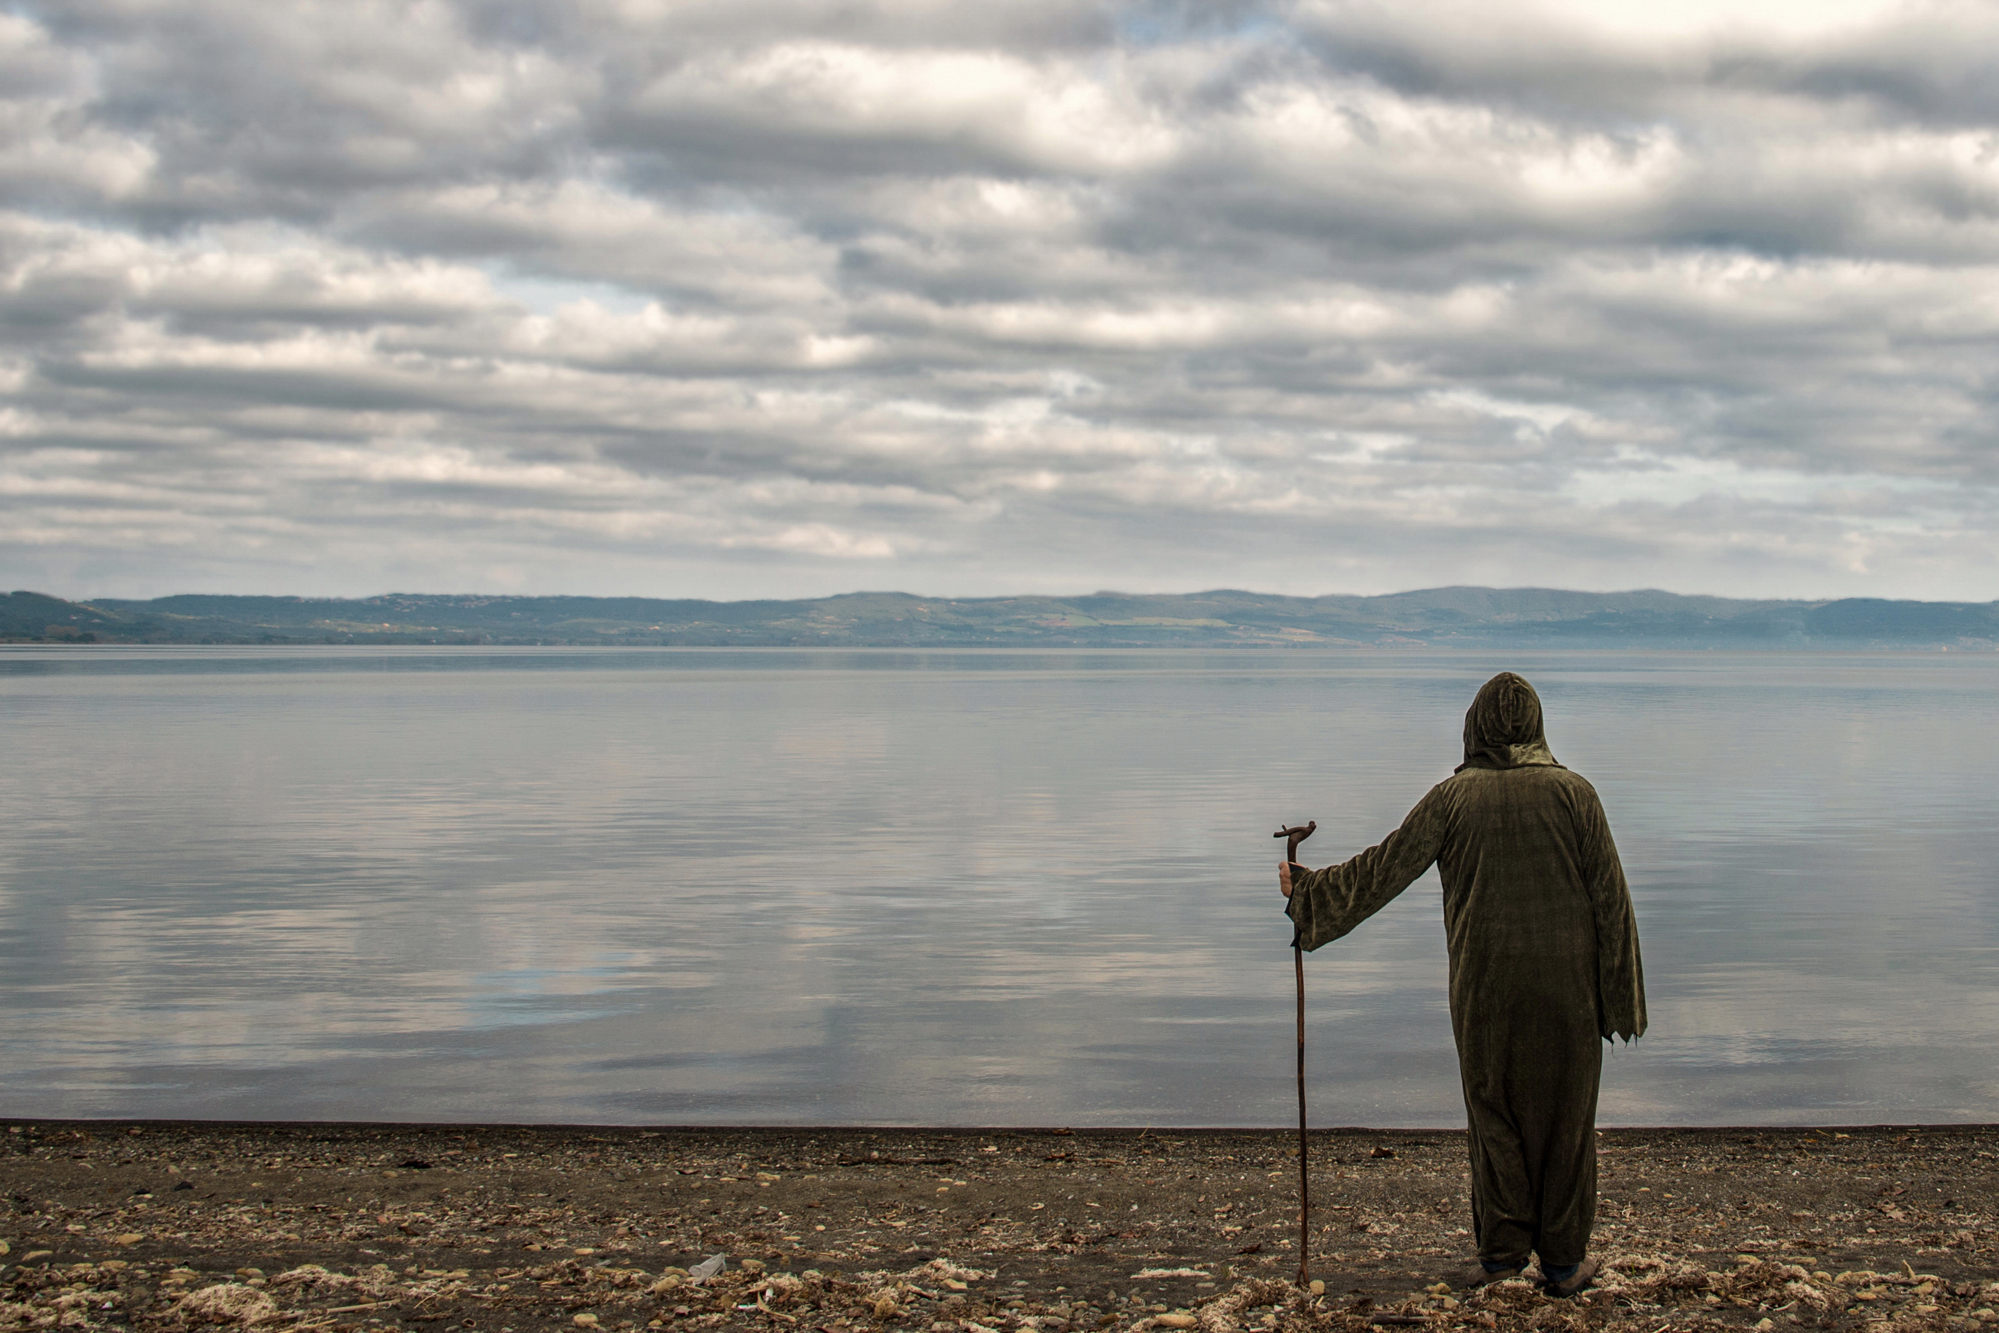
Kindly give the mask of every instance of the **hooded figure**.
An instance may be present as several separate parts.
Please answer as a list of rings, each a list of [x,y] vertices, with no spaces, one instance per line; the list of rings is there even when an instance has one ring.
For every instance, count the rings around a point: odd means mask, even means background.
[[[1602,807],[1592,785],[1556,762],[1544,739],[1540,701],[1526,679],[1504,672],[1483,685],[1465,718],[1464,761],[1452,776],[1430,790],[1389,837],[1344,863],[1313,871],[1290,865],[1281,872],[1300,943],[1309,951],[1350,932],[1436,863],[1442,880],[1450,966],[1449,1001],[1468,1119],[1473,1219],[1480,1266],[1460,1280],[1467,1287],[1520,1274],[1535,1253],[1552,1292],[1567,1296],[1587,1284],[1597,1265],[1586,1256],[1596,1203],[1595,1112],[1604,1039],[1637,1037],[1646,1027],[1641,961],[1632,904]]]

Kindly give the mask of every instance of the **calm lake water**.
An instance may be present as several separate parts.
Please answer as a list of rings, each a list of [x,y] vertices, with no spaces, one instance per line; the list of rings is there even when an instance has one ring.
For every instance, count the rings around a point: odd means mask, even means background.
[[[1283,1125],[1295,1115],[1290,937],[1274,882],[1279,822],[1320,821],[1302,859],[1323,865],[1377,841],[1458,760],[1462,714],[1478,684],[1499,668],[1522,671],[1543,694],[1552,749],[1601,791],[1638,905],[1652,1032],[1606,1057],[1602,1121],[1621,1124],[1999,1121],[1999,766],[1999,654],[907,652],[505,649],[73,649],[0,647],[0,1115],[596,1122]],[[1307,957],[1312,1119],[1320,1125],[1460,1126],[1435,873],[1350,937]]]

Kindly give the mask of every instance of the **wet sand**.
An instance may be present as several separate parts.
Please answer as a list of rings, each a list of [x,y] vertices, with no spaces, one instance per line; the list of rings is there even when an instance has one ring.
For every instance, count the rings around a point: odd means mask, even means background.
[[[892,1333],[1201,1329],[1208,1333],[1378,1327],[1593,1329],[1990,1328],[1999,1333],[1999,1127],[1605,1130],[1595,1251],[1607,1267],[1592,1292],[1561,1302],[1521,1280],[1466,1294],[1435,1287],[1471,1263],[1464,1136],[1443,1132],[1344,1130],[1313,1133],[1311,1271],[1324,1293],[1298,1290],[1295,1134],[1280,1131],[685,1129],[9,1121],[0,1135],[0,1329],[249,1329],[330,1333],[735,1329]],[[687,1271],[714,1254],[727,1256],[721,1275],[698,1285]]]

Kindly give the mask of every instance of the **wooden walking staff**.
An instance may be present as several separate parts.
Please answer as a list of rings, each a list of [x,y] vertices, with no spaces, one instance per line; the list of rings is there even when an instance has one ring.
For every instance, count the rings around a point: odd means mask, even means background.
[[[1307,1250],[1309,1239],[1309,1208],[1307,1158],[1307,1122],[1305,1076],[1305,1015],[1301,933],[1294,929],[1293,947],[1297,987],[1297,1079],[1299,1118],[1300,1203],[1299,1208],[1299,1262],[1297,1284],[1302,1287],[1308,1286]],[[1296,848],[1316,830],[1316,820],[1305,825],[1280,829],[1272,836],[1287,839],[1287,862],[1296,863]]]

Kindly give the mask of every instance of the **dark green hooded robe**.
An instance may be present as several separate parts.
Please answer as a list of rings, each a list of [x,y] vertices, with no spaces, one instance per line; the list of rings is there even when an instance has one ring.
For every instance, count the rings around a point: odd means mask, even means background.
[[[1558,764],[1545,744],[1539,699],[1525,679],[1504,672],[1483,685],[1465,719],[1464,764],[1429,791],[1388,838],[1342,864],[1294,875],[1288,910],[1308,951],[1346,935],[1436,863],[1442,880],[1450,966],[1450,1008],[1469,1123],[1473,1215],[1479,1258],[1489,1264],[1523,1265],[1532,1250],[1546,1267],[1577,1263],[1585,1256],[1596,1202],[1595,1115],[1603,1040],[1641,1035],[1646,1026],[1641,960],[1631,900],[1601,804],[1589,782]]]

